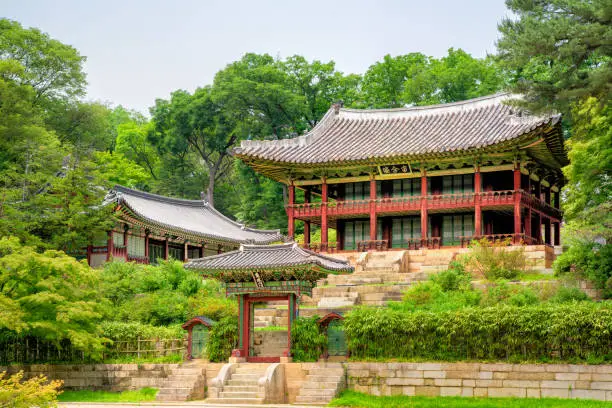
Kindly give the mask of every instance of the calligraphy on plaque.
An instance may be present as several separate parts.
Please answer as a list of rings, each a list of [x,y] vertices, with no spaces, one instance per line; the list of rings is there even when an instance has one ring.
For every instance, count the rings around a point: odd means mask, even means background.
[[[388,165],[382,166],[381,165],[380,170],[383,175],[398,174],[403,174],[412,173],[412,170],[409,164],[399,164],[397,165]]]
[[[253,279],[255,283],[258,288],[264,288],[264,283],[261,277],[258,272],[252,272]]]

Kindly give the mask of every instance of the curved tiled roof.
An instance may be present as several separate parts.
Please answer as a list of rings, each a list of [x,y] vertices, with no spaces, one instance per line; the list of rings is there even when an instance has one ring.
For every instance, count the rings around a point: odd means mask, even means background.
[[[353,272],[353,267],[346,261],[326,256],[301,248],[295,243],[263,246],[259,245],[241,245],[239,250],[192,260],[185,264],[186,268],[208,271],[221,270],[225,271],[232,270],[255,269],[271,269],[287,267],[314,266],[324,270],[336,272]]]
[[[511,141],[529,133],[540,127],[552,126],[559,122],[560,115],[537,116],[528,114],[503,102],[513,97],[508,94],[497,94],[466,101],[439,105],[406,108],[361,110],[332,107],[315,127],[305,135],[291,139],[270,141],[243,141],[240,147],[234,149],[234,154],[239,157],[283,163],[312,164],[335,163],[397,157],[417,157],[431,154],[448,153],[484,148]],[[566,161],[565,152],[552,152],[557,155],[560,162]]]
[[[284,239],[279,230],[263,230],[248,228],[226,217],[203,200],[189,200],[166,197],[131,189],[116,185],[107,195],[104,203],[113,203],[125,208],[137,218],[146,223],[180,235],[185,234],[192,236],[238,244],[243,243],[267,244]]]

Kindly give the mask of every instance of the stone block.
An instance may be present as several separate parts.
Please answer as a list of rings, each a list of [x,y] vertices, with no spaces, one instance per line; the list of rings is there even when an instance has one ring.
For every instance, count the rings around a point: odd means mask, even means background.
[[[593,367],[588,365],[570,364],[569,367],[569,372],[587,373],[591,373],[593,371]]]
[[[480,372],[479,372],[476,378],[481,379],[493,379],[493,372],[489,371],[482,371]]]
[[[542,381],[541,383],[541,387],[543,388],[558,389],[565,389],[574,388],[575,386],[575,382],[571,381]]]
[[[402,369],[402,370],[397,371],[397,377],[414,378],[423,378],[424,376],[424,371],[416,370],[406,370]]]
[[[347,371],[347,375],[350,377],[366,377],[370,375],[370,371],[366,369],[348,369]]]
[[[459,387],[463,384],[461,379],[434,379],[434,384],[435,386],[448,387]]]
[[[470,387],[462,387],[461,390],[461,394],[459,394],[463,397],[473,397],[474,395],[474,388]]]
[[[462,391],[462,387],[440,387],[440,396],[460,396]]]
[[[591,388],[590,384],[592,383],[589,381],[585,381],[577,380],[579,381],[575,381],[575,389],[589,389]]]
[[[386,380],[386,384],[390,386],[396,386],[400,385],[405,386],[421,386],[425,384],[425,380],[421,378],[399,378],[395,377],[397,378],[390,378]]]
[[[538,364],[515,364],[513,367],[513,371],[524,372],[543,372],[548,371],[547,369],[548,365]],[[566,371],[568,370],[563,370]]]
[[[602,400],[606,400],[606,391],[600,390],[588,390],[574,389],[569,392],[569,397],[572,398],[585,399]]]
[[[489,387],[488,392],[488,397],[526,397],[526,388],[503,388]]]
[[[612,373],[608,374],[593,373],[595,374],[591,374],[591,379],[594,381],[608,381],[612,382]]]
[[[393,387],[388,387],[388,389],[390,392],[389,396],[390,395],[392,396],[399,395],[403,395],[403,387],[399,386],[395,386]]]
[[[540,382],[538,381],[526,380],[504,380],[503,383],[503,387],[514,388],[539,388],[540,386]]]
[[[476,383],[476,387],[501,387],[504,385],[503,384],[502,380],[476,380],[475,383]]]
[[[544,398],[569,398],[569,392],[570,392],[568,388],[563,389],[559,388],[542,388],[540,389],[541,393],[541,397]]]
[[[410,396],[415,396],[415,387],[413,386],[405,386],[401,389],[403,390],[403,395]]]
[[[612,365],[597,365],[599,366],[594,366],[592,367],[593,371],[591,372],[595,373],[604,374],[608,374],[612,373]]]
[[[440,389],[439,387],[431,386],[416,386],[415,389],[415,395],[418,396],[427,396],[432,397],[439,396],[440,394]]]
[[[574,381],[579,379],[579,375],[580,374],[576,373],[562,372],[564,373],[554,373],[555,377],[555,380]]]
[[[437,379],[446,378],[446,372],[444,371],[437,370],[434,370],[430,371],[423,371],[422,373],[424,378],[433,378]]]
[[[557,373],[568,372],[570,371],[569,364],[549,364],[545,365],[541,365],[549,372],[555,372]]]
[[[488,397],[488,388],[484,387],[476,387],[475,389],[474,387],[473,393],[474,397]]]
[[[512,374],[508,372],[493,372],[493,379],[497,379],[502,380],[507,379],[509,378],[509,374]]]
[[[549,372],[510,372],[504,374],[507,374],[505,379],[512,380],[555,380],[555,373]],[[494,373],[494,379],[496,374]]]
[[[541,398],[540,388],[528,388],[527,391],[527,398]]]
[[[476,386],[476,382],[477,381],[473,380],[464,379],[462,383],[462,386],[465,387],[474,387]]]
[[[475,372],[480,371],[481,364],[477,363],[446,363],[444,364],[443,365],[443,369],[449,371],[462,371]]]
[[[612,390],[612,382],[597,381],[593,381],[592,383],[591,381],[591,389],[596,390]]]
[[[513,370],[513,365],[511,364],[505,364],[499,363],[501,364],[481,364],[480,369],[483,370],[497,372],[508,372]]]
[[[470,379],[479,378],[479,372],[475,371],[446,371],[446,378]]]
[[[416,370],[429,371],[434,371],[443,370],[443,364],[439,363],[420,363],[416,364]]]

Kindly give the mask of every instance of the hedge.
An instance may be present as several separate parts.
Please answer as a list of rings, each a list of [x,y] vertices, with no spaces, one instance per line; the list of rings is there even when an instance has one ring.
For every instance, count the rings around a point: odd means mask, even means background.
[[[501,306],[482,308],[467,308],[455,311],[436,312],[426,311],[407,312],[383,308],[360,307],[355,309],[346,316],[344,325],[351,357],[357,359],[399,359],[460,360],[498,360],[515,362],[539,360],[592,361],[612,361],[612,303],[597,304],[577,302],[569,305]]]

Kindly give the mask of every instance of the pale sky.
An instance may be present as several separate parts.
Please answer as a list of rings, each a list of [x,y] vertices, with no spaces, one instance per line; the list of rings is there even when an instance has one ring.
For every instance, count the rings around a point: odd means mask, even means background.
[[[0,16],[16,20],[26,27],[36,27],[65,43],[72,45],[88,59],[85,65],[88,82],[87,99],[108,102],[146,113],[156,98],[166,98],[176,89],[190,90],[211,83],[215,73],[247,52],[266,53],[282,58],[297,54],[303,55],[309,60],[335,61],[337,69],[346,73],[363,73],[372,64],[387,54],[396,55],[419,52],[436,57],[444,55],[449,47],[461,48],[479,58],[495,51],[498,21],[509,14],[502,0],[382,0],[375,1],[346,0],[268,0],[178,0],[172,1],[150,0],[0,0]]]

